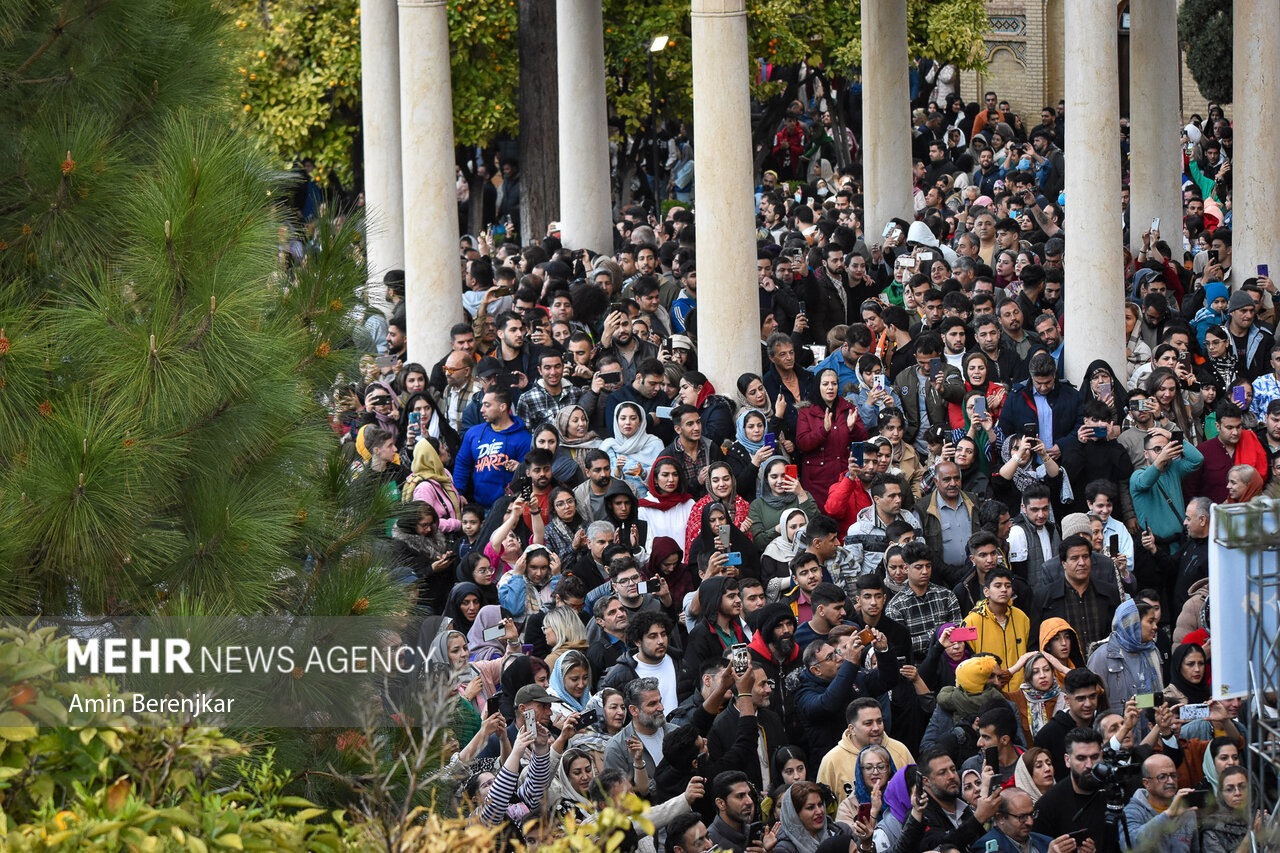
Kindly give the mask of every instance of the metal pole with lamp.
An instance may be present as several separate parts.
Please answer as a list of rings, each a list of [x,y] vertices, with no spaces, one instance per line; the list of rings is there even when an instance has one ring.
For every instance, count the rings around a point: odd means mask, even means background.
[[[651,138],[652,181],[651,186],[655,204],[655,217],[662,219],[662,195],[660,183],[660,168],[658,131],[656,123],[656,79],[654,65],[654,54],[661,52],[667,45],[670,39],[665,35],[658,35],[653,38],[649,45],[647,56],[650,93],[650,119],[649,126]]]

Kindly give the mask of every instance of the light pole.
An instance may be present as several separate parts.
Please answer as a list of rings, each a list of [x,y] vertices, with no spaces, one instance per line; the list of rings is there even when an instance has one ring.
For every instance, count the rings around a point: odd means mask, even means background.
[[[649,45],[647,56],[650,91],[650,119],[652,182],[651,187],[654,195],[655,207],[655,218],[662,219],[662,196],[659,177],[660,171],[658,136],[656,124],[656,80],[654,66],[654,55],[664,50],[670,40],[667,35],[658,35],[653,38]]]

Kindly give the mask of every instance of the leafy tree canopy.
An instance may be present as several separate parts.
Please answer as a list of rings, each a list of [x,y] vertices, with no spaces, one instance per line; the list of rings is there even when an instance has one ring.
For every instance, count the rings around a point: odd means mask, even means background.
[[[1179,46],[1186,54],[1187,64],[1203,95],[1211,102],[1230,103],[1233,97],[1232,69],[1233,59],[1233,20],[1231,0],[1184,0],[1178,13],[1178,34]]]

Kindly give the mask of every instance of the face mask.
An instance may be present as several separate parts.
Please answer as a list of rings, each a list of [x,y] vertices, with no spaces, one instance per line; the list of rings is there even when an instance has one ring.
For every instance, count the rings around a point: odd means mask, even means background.
[[[795,202],[798,203],[802,203],[802,193],[798,191],[795,195]]]
[[[1025,171],[1029,170],[1031,164],[1029,159],[1024,157],[1019,162],[1018,166],[1019,170]]]

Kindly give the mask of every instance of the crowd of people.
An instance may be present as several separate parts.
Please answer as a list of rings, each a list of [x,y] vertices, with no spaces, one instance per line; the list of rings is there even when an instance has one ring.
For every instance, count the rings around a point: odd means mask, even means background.
[[[1061,199],[1063,112],[1049,105],[1032,130],[991,92],[981,107],[952,96],[917,113],[914,218],[864,224],[856,166],[798,184],[766,169],[757,192],[760,357],[724,388],[699,370],[698,266],[693,209],[623,209],[612,255],[561,245],[557,232],[524,246],[486,234],[462,239],[458,316],[446,357],[427,365],[405,352],[404,273],[387,274],[388,313],[369,312],[362,382],[343,389],[334,412],[360,478],[370,478],[402,499],[390,536],[391,564],[413,577],[428,672],[459,696],[449,724],[458,741],[459,801],[476,819],[536,844],[636,793],[651,806],[627,845],[680,853],[1003,851],[1108,853],[1154,843],[1160,851],[1246,851],[1260,822],[1243,759],[1250,702],[1210,697],[1209,507],[1280,494],[1280,347],[1273,338],[1275,284],[1266,272],[1231,265],[1231,128],[1216,105],[1186,126],[1184,221],[1140,224],[1142,250],[1126,257],[1127,360],[1093,362],[1078,388],[1063,375],[1064,216],[1089,216],[1088,200]],[[788,162],[804,153],[806,128],[829,123],[818,98],[784,120]],[[1106,818],[1118,796],[1124,820]]]

